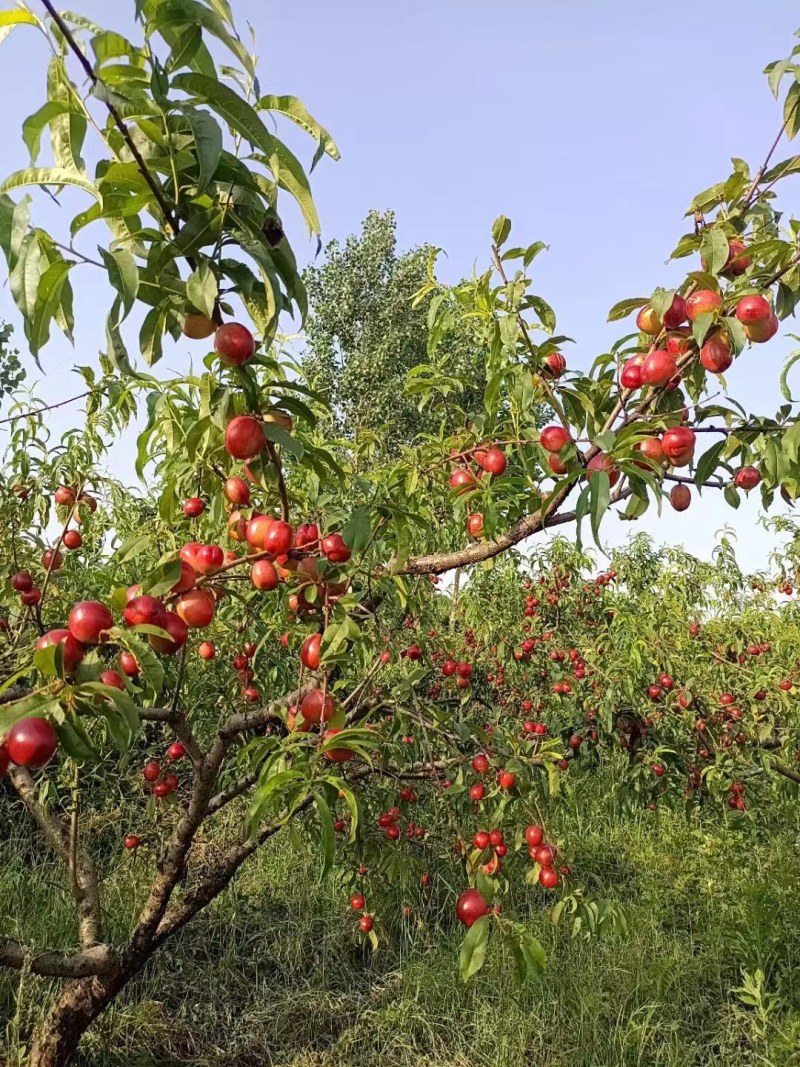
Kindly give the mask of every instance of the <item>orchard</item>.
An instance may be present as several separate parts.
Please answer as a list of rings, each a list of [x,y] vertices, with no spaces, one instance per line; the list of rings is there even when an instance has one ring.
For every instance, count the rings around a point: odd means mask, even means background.
[[[52,55],[23,132],[32,163],[5,178],[0,195],[0,239],[27,349],[47,375],[50,334],[91,318],[102,352],[96,367],[77,361],[86,416],[56,444],[48,440],[46,407],[11,392],[1,487],[4,574],[0,596],[0,827],[23,831],[59,866],[37,908],[58,918],[50,944],[31,934],[23,898],[0,918],[0,964],[18,979],[18,1005],[32,982],[49,979],[43,1010],[15,1014],[18,1039],[32,1067],[65,1066],[116,998],[131,998],[154,957],[180,959],[183,930],[215,907],[262,852],[313,849],[327,904],[364,957],[399,939],[399,923],[461,934],[452,967],[466,983],[494,967],[545,985],[559,964],[544,948],[554,925],[579,942],[629,936],[629,914],[581,833],[598,788],[632,826],[669,816],[744,839],[779,809],[796,822],[800,761],[800,615],[800,532],[784,514],[800,494],[800,436],[787,375],[770,350],[800,296],[799,228],[780,198],[800,159],[780,152],[800,128],[800,67],[793,54],[766,71],[779,108],[764,161],[733,160],[733,171],[693,198],[672,255],[685,272],[679,287],[621,297],[608,314],[622,334],[609,351],[578,359],[531,276],[543,243],[520,243],[503,215],[492,224],[483,272],[452,286],[440,281],[433,256],[414,303],[427,309],[429,360],[410,369],[402,389],[426,423],[391,449],[335,428],[337,413],[281,341],[288,320],[301,330],[310,300],[279,210],[291,200],[315,238],[321,231],[307,171],[277,133],[294,122],[317,144],[313,163],[340,155],[332,137],[295,97],[262,94],[254,61],[224,0],[136,0],[136,39],[35,1],[0,14],[0,27],[46,36]],[[699,519],[712,492],[734,507],[755,494],[790,540],[780,558],[741,570],[726,540],[711,565],[637,537],[607,557],[600,550],[603,520],[670,508]],[[776,412],[748,412],[746,397],[729,396],[724,374],[740,359],[779,381],[787,402]],[[55,233],[36,226],[36,187],[80,210]],[[140,485],[134,490],[108,472],[109,448],[130,440]],[[75,272],[95,272],[107,306],[72,306]],[[160,373],[177,345],[193,353],[188,374]],[[453,337],[481,366],[480,391],[454,355]],[[768,1014],[761,985],[747,993]]]

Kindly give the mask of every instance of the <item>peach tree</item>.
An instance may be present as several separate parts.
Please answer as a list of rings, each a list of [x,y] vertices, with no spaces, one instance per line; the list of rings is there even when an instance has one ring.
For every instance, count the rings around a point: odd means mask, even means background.
[[[800,446],[786,370],[779,379],[787,402],[775,415],[751,413],[727,393],[723,375],[735,359],[757,359],[793,308],[800,286],[797,226],[776,207],[776,184],[799,169],[798,156],[773,163],[780,137],[755,173],[737,159],[730,177],[695,198],[674,255],[689,267],[680,286],[622,300],[609,317],[637,323],[587,370],[570,369],[553,309],[533,288],[530,269],[543,245],[510,246],[511,222],[495,221],[487,271],[453,287],[437,281],[434,255],[417,300],[427,307],[428,357],[406,377],[427,429],[379,462],[359,436],[334,437],[325,400],[305,381],[279,332],[286,315],[302,325],[309,302],[278,208],[297,212],[315,237],[320,227],[305,169],[267,121],[271,115],[301,126],[317,143],[313,161],[339,155],[333,139],[294,96],[265,94],[226,0],[135,0],[132,39],[41,1],[0,14],[0,32],[40,32],[50,48],[46,101],[23,124],[31,165],[7,177],[0,191],[0,238],[30,354],[50,373],[45,350],[55,328],[72,338],[75,271],[96,271],[108,305],[97,365],[79,365],[86,420],[58,442],[50,441],[46,406],[18,400],[9,412],[2,509],[7,564],[0,727],[3,803],[28,814],[61,864],[76,916],[67,944],[42,946],[2,932],[0,964],[63,981],[31,1041],[29,1061],[39,1067],[68,1063],[86,1029],[161,947],[223,892],[249,857],[284,830],[315,839],[325,868],[348,888],[362,938],[379,943],[363,879],[415,879],[432,894],[431,859],[447,855],[463,881],[455,915],[468,928],[460,965],[466,979],[482,965],[492,929],[514,954],[521,977],[545,964],[532,924],[501,908],[509,869],[521,851],[535,894],[560,893],[556,911],[624,927],[621,913],[584,895],[549,837],[541,807],[587,732],[628,746],[620,786],[640,800],[643,782],[686,774],[698,795],[731,778],[730,749],[790,739],[786,707],[732,732],[730,710],[690,734],[709,754],[689,760],[684,732],[667,719],[662,737],[643,721],[641,681],[657,670],[706,703],[725,685],[739,706],[752,695],[719,670],[748,652],[732,641],[682,647],[681,659],[646,657],[625,626],[616,631],[611,570],[580,593],[574,644],[560,648],[578,685],[524,668],[563,627],[563,646],[574,622],[557,608],[585,561],[572,557],[542,575],[546,609],[524,601],[521,637],[484,606],[494,587],[534,580],[515,569],[521,543],[553,527],[588,523],[595,540],[610,509],[634,521],[650,506],[685,509],[695,492],[720,491],[734,508],[746,492],[796,499]],[[134,856],[141,874],[128,922],[116,923],[102,890]],[[52,235],[32,222],[29,187],[81,208],[64,231]],[[793,57],[768,68],[776,97],[788,82],[781,134],[796,135],[800,89]],[[506,715],[509,698],[542,715],[544,683],[575,720],[554,733],[544,721]],[[141,490],[132,490],[105,470],[109,447],[128,440]],[[153,368],[174,343],[191,344],[199,359],[186,373],[159,376]],[[485,356],[485,388],[478,392],[451,340],[455,334]],[[619,612],[645,611],[634,566]],[[662,606],[650,600],[645,609],[656,634]],[[615,671],[603,671],[600,661],[616,641]],[[129,824],[102,817],[112,799]],[[201,848],[221,826],[224,847]]]

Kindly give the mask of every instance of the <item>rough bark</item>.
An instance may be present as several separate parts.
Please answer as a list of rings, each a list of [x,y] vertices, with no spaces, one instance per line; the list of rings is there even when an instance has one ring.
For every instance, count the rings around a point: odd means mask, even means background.
[[[76,1052],[82,1036],[123,987],[145,962],[143,957],[138,966],[130,965],[108,978],[95,977],[70,980],[64,986],[36,1031],[30,1051],[29,1067],[67,1067]]]

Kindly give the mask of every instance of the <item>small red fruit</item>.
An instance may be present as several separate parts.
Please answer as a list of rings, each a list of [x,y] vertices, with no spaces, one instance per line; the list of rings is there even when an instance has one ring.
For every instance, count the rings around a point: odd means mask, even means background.
[[[29,572],[23,570],[15,573],[11,578],[11,585],[14,590],[21,593],[29,591],[33,586],[33,579]]]
[[[191,497],[184,502],[183,509],[184,515],[188,517],[198,517],[205,511],[205,505],[202,499],[198,497]]]
[[[219,357],[221,362],[229,366],[242,366],[251,359],[255,351],[255,340],[249,329],[243,325],[235,322],[230,322],[219,327],[216,331],[214,341],[215,350]]]
[[[543,428],[540,434],[540,443],[546,451],[556,453],[560,452],[570,441],[570,437],[568,432],[564,427],[554,425]]]
[[[146,781],[151,782],[155,782],[159,778],[160,772],[160,766],[158,762],[153,760],[146,763],[143,769],[143,776]]]
[[[113,617],[111,611],[103,604],[97,601],[80,601],[72,608],[68,620],[68,628],[75,639],[83,644],[95,645],[101,642],[103,635],[113,627]]]
[[[686,316],[690,322],[694,322],[702,315],[721,311],[723,304],[722,296],[714,290],[699,290],[688,297],[685,302]]]
[[[222,548],[216,545],[204,545],[197,550],[195,568],[200,573],[204,575],[212,575],[218,572],[224,564],[224,554]]]
[[[755,323],[768,321],[771,317],[773,312],[769,302],[761,295],[749,295],[743,297],[738,301],[735,313],[738,320],[746,326]]]
[[[65,674],[69,675],[73,673],[84,657],[84,649],[68,629],[54,629],[42,635],[37,641],[35,647],[37,651],[52,645],[59,645],[61,649],[63,667]]]
[[[17,721],[10,729],[4,741],[4,747],[10,761],[18,766],[40,769],[46,765],[55,753],[58,743],[58,737],[52,725],[45,720],[37,717],[27,717]]]
[[[469,928],[481,917],[488,914],[491,909],[482,895],[477,889],[472,888],[465,891],[458,897],[455,908],[457,920]]]
[[[266,440],[262,422],[254,417],[247,415],[240,415],[234,417],[228,425],[225,434],[225,447],[229,454],[235,458],[244,460],[249,459],[259,454],[265,448]]]
[[[303,719],[307,722],[314,723],[327,722],[334,715],[334,706],[332,698],[328,693],[324,693],[322,689],[312,689],[303,698],[300,708]]]
[[[691,493],[688,486],[682,483],[674,486],[670,492],[670,502],[673,509],[678,512],[682,512],[688,509],[691,503]]]
[[[124,680],[116,670],[106,670],[101,673],[98,680],[103,684],[117,689],[124,690],[125,686]]]

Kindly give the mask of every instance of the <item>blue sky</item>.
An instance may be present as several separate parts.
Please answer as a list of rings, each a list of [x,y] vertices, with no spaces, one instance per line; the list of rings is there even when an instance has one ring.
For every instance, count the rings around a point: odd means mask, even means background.
[[[800,16],[795,3],[772,0],[756,9],[744,0],[675,0],[668,6],[636,2],[577,0],[555,4],[525,0],[431,0],[388,4],[350,0],[334,5],[316,0],[290,5],[261,0],[232,0],[239,23],[252,22],[260,46],[262,90],[298,94],[337,139],[342,162],[322,161],[312,179],[326,239],[355,231],[370,208],[395,210],[401,248],[428,241],[447,250],[443,273],[453,279],[486,262],[490,223],[501,212],[513,219],[516,244],[542,239],[551,250],[537,261],[536,288],[558,311],[558,329],[578,342],[564,350],[572,366],[588,366],[619,332],[604,322],[614,302],[680,280],[679,266],[664,264],[684,226],[682,215],[693,194],[727,175],[731,155],[745,157],[756,168],[780,124],[780,114],[761,72],[766,63],[789,54]],[[727,523],[735,530],[751,566],[759,566],[774,540],[758,528],[758,507],[752,502],[734,513],[712,494],[683,515],[647,516],[635,528],[609,520],[604,535],[614,543],[638,527],[708,557],[718,529]],[[45,52],[35,33],[18,30],[0,48],[1,130],[4,172],[27,164],[20,123],[43,102]],[[51,400],[77,391],[64,368],[91,360],[102,343],[105,295],[86,274],[77,287],[78,352],[56,338],[42,358],[48,376],[39,393]],[[776,383],[784,358],[796,343],[784,337],[747,353],[729,375],[729,388],[753,411],[773,413],[780,400]],[[112,26],[111,10],[124,12],[117,28],[126,29],[123,0],[74,0],[78,11]],[[286,212],[300,259],[314,255],[297,217]],[[788,179],[781,194],[787,212],[800,212],[800,179]],[[60,214],[37,195],[36,218],[53,227]],[[114,453],[120,474],[129,469],[133,446],[122,442]],[[0,291],[0,316],[19,322],[6,289]],[[186,355],[177,345],[164,362],[164,369],[186,366]],[[308,162],[310,145],[292,134],[287,138]],[[67,428],[69,416],[57,417],[52,427]]]

